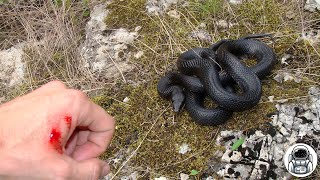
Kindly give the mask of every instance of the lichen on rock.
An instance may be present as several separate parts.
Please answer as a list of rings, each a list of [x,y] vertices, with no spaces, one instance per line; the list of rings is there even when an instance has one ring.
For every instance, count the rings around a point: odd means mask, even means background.
[[[146,9],[148,13],[148,14],[153,15],[162,15],[166,12],[173,6],[181,5],[182,4],[186,2],[185,0],[148,0],[146,4]]]
[[[104,21],[108,14],[108,10],[106,9],[106,5],[97,5],[93,10],[91,14],[91,18],[86,27],[86,41],[82,44],[80,49],[82,57],[85,63],[85,67],[89,68],[101,76],[108,78],[111,78],[119,76],[123,73],[131,70],[134,67],[128,62],[131,55],[128,49],[131,43],[132,44],[139,34],[136,30],[131,32],[126,29],[122,28],[111,30],[107,28]]]
[[[6,50],[0,51],[0,83],[4,84],[6,86],[13,87],[11,86],[17,85],[22,82],[23,78],[24,78],[25,66],[22,60],[24,52],[23,51],[24,44],[18,44]]]
[[[315,12],[316,10],[320,10],[320,0],[307,0],[305,4],[304,9],[311,12]]]

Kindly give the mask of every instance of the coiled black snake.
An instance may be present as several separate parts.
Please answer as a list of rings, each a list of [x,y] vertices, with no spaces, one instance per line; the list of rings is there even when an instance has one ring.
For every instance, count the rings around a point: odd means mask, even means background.
[[[264,77],[270,73],[276,61],[276,56],[272,48],[262,42],[252,39],[270,35],[263,34],[261,35],[252,35],[236,40],[222,40],[207,48],[197,48],[191,49],[181,54],[177,62],[178,72],[169,72],[158,82],[158,93],[163,97],[172,100],[175,113],[180,111],[184,104],[189,114],[195,122],[204,125],[218,125],[223,123],[232,116],[233,111],[243,111],[256,105],[259,101],[261,97],[262,91],[260,79]],[[219,107],[212,109],[204,108],[204,97],[209,96]],[[256,59],[257,63],[253,66],[249,67],[243,64],[239,58],[248,57]],[[240,89],[241,93],[236,93],[234,88],[236,84]]]

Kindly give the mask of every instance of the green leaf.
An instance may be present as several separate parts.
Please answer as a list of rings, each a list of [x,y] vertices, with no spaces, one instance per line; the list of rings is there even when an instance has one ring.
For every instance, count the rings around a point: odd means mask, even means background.
[[[234,151],[235,150],[239,147],[244,143],[244,138],[243,137],[239,139],[232,145],[232,150]]]
[[[190,175],[194,176],[198,174],[199,172],[198,171],[193,169],[190,174]]]
[[[87,10],[83,11],[83,17],[89,17],[90,15],[90,10],[89,9],[85,9]]]

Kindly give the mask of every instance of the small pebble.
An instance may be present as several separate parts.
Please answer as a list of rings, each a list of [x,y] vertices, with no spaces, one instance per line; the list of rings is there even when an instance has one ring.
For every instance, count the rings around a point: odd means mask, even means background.
[[[178,19],[180,18],[180,13],[179,15],[178,11],[174,10],[172,10],[167,13],[170,17]]]
[[[190,151],[191,151],[191,149],[188,144],[184,143],[179,147],[179,153],[181,154],[185,154]]]
[[[136,59],[140,59],[144,54],[144,52],[143,51],[138,51],[134,56]]]
[[[136,31],[136,32],[141,30],[143,28],[141,26],[137,26],[134,31]]]
[[[180,180],[189,180],[189,175],[188,174],[180,173]]]
[[[274,102],[274,96],[269,96],[268,98],[269,102]]]
[[[124,103],[127,103],[131,100],[127,97],[125,97],[123,100]]]

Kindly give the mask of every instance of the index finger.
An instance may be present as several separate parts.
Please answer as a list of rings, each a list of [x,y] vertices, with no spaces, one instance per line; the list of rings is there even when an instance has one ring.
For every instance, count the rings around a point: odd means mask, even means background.
[[[105,110],[91,101],[85,94],[79,91],[77,95],[79,100],[76,111],[78,111],[78,114],[76,126],[87,129],[89,133],[87,137],[87,141],[79,147],[74,150],[73,154],[73,158],[77,160],[83,160],[95,157],[97,157],[102,154],[110,143],[114,133],[115,125],[115,120],[108,114],[107,114]]]

